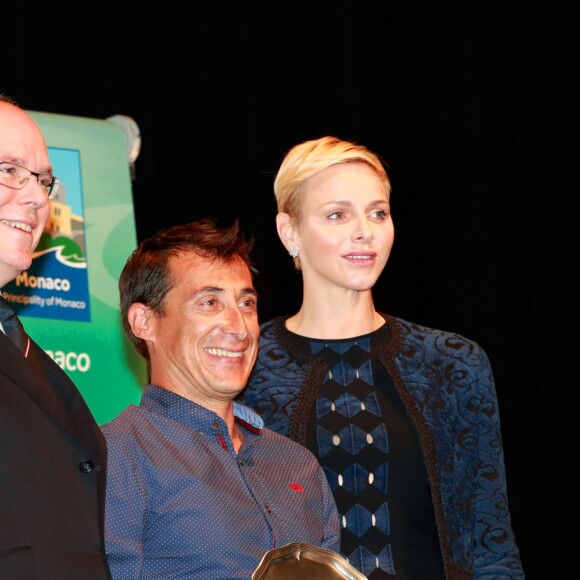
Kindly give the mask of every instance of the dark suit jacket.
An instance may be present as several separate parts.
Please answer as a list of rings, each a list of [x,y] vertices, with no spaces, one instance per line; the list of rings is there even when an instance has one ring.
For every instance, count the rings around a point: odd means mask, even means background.
[[[36,344],[31,344],[42,363],[43,377],[0,330],[0,580],[106,580],[110,578],[104,551],[104,512],[106,469],[106,442],[80,392],[62,369]]]

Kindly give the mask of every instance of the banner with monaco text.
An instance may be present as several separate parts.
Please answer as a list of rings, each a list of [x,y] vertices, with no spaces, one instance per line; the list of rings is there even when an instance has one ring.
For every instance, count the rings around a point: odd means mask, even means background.
[[[131,147],[130,136],[118,122],[29,111],[45,135],[54,172],[62,183],[51,203],[51,213],[29,269],[3,288],[3,294],[20,316],[28,332],[72,379],[83,395],[99,424],[110,420],[131,403],[138,403],[146,377],[145,365],[123,334],[119,311],[118,277],[127,258],[137,245],[128,153]]]

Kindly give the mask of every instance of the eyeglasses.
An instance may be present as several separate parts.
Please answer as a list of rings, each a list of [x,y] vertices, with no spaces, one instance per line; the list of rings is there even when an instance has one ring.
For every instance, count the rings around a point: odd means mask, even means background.
[[[10,188],[19,190],[24,188],[32,176],[36,177],[39,185],[45,190],[49,200],[53,199],[57,192],[60,184],[59,179],[49,173],[37,173],[15,163],[5,161],[0,163],[0,183]]]

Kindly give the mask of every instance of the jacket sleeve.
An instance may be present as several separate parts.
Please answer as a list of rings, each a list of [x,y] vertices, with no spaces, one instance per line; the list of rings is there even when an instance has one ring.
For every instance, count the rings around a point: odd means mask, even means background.
[[[489,360],[484,351],[479,350],[480,364],[478,371],[478,387],[479,395],[475,403],[479,405],[479,429],[478,458],[476,476],[476,492],[474,504],[475,522],[475,535],[474,566],[475,578],[494,578],[501,577],[524,578],[518,549],[512,528],[508,503],[506,477],[500,425],[499,409],[494,380]]]

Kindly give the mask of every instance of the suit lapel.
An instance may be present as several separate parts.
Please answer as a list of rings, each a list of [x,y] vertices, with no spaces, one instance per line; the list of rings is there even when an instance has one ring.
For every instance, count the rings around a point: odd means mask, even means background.
[[[37,344],[31,341],[31,348],[36,348],[36,354],[40,360],[47,376],[42,376],[4,334],[0,332],[0,372],[12,381],[15,387],[24,391],[41,409],[86,446],[91,449],[95,449],[95,440],[93,432],[93,419],[84,400],[68,376]],[[80,414],[78,420],[73,420],[72,414]],[[85,426],[91,426],[90,432]]]

